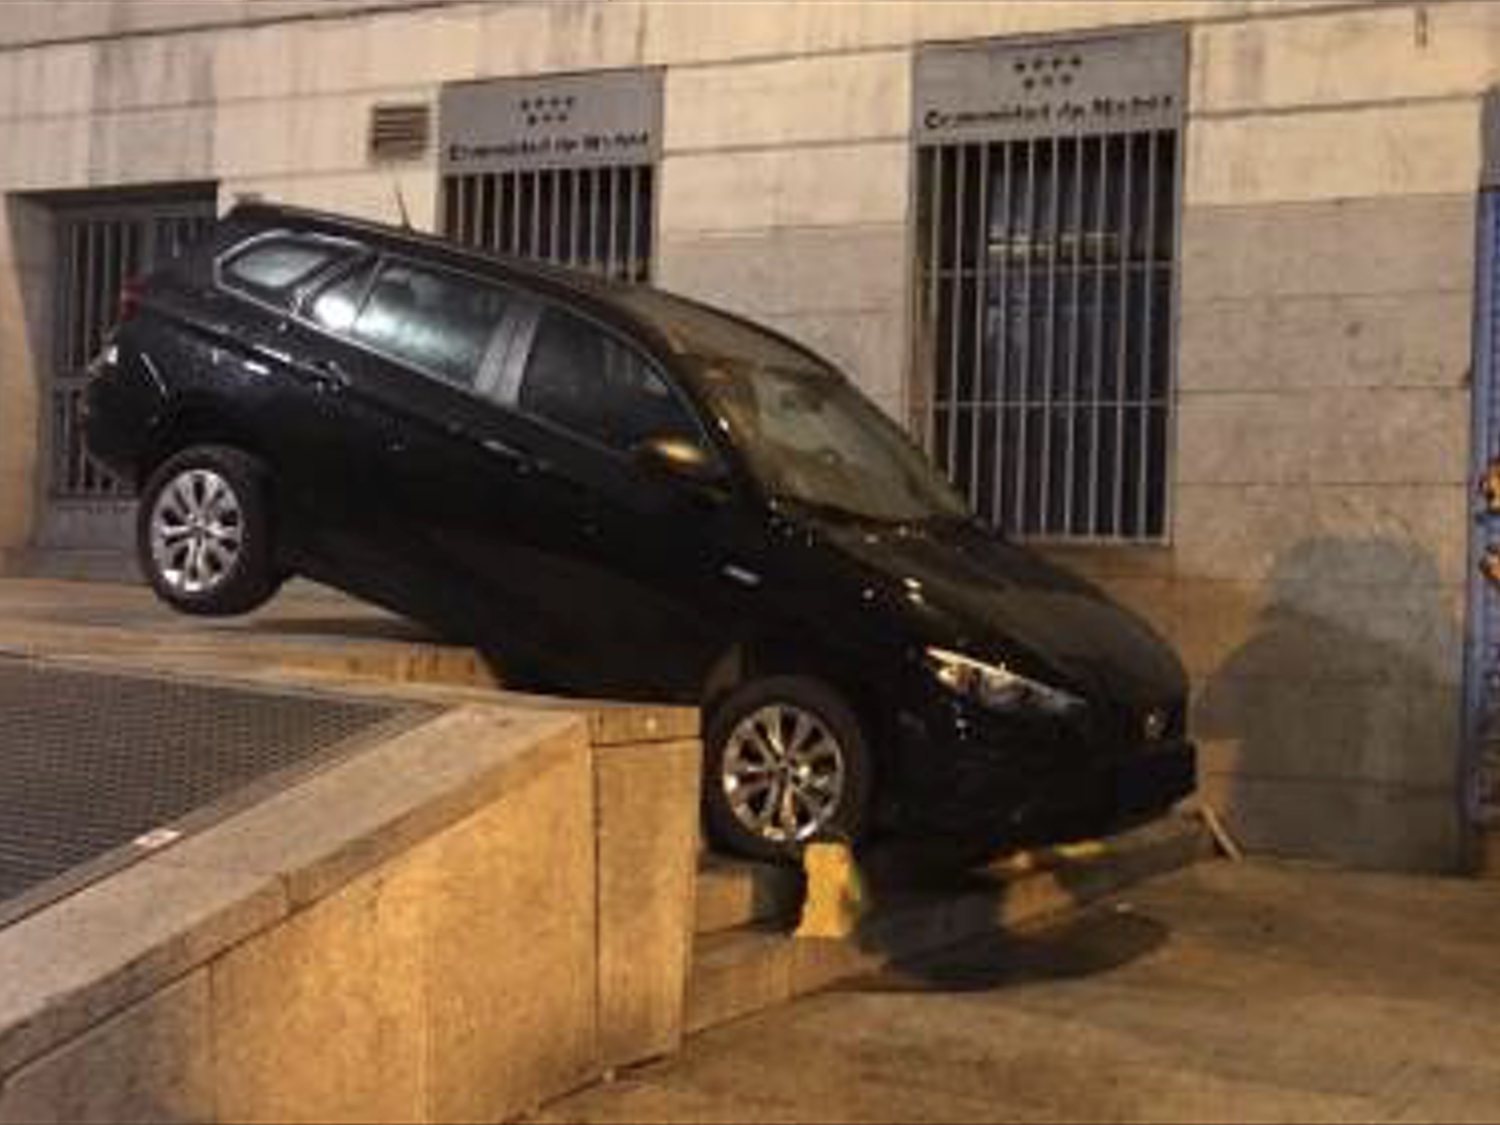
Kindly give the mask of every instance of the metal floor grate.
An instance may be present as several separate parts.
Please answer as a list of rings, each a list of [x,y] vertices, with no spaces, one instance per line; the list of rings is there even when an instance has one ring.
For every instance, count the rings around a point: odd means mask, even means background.
[[[129,846],[141,835],[162,827],[182,828],[242,805],[248,796],[346,754],[371,736],[401,729],[433,712],[429,707],[341,699],[307,693],[178,681],[146,675],[95,672],[0,656],[0,925],[79,884],[80,869],[111,870],[147,851]]]

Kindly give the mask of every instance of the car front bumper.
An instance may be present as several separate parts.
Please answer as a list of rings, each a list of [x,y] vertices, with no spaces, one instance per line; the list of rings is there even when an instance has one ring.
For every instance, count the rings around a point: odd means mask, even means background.
[[[1106,740],[1060,729],[1043,730],[994,721],[954,721],[952,712],[928,723],[905,716],[898,733],[897,784],[885,817],[888,825],[903,834],[957,836],[1025,846],[1105,834],[1158,817],[1196,790],[1197,757],[1195,744],[1176,731],[1159,740]]]

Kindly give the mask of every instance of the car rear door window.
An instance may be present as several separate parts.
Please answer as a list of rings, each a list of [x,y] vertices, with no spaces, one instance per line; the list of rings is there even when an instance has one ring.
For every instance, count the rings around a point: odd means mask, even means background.
[[[460,274],[403,263],[390,263],[381,270],[354,321],[351,332],[356,339],[464,389],[474,388],[483,361],[512,301],[505,289]],[[348,312],[338,301],[352,302],[357,297],[329,289],[314,303],[313,316],[337,319]]]
[[[222,267],[222,277],[230,286],[285,308],[291,305],[299,287],[335,262],[347,258],[357,251],[355,247],[321,240],[286,236],[261,239],[234,254]]]
[[[636,350],[588,321],[551,307],[542,313],[517,395],[517,406],[523,410],[611,448],[627,451],[654,437],[679,437],[703,445],[700,430],[692,413],[652,364]]]
[[[334,332],[347,333],[354,327],[376,263],[371,261],[329,284],[316,295],[306,307],[306,313],[318,324]]]

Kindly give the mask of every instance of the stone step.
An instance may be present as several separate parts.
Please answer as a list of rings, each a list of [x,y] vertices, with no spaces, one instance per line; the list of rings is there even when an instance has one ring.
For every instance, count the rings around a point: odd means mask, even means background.
[[[137,583],[143,581],[133,550],[105,548],[53,548],[32,546],[5,552],[0,561],[0,572],[9,577],[43,578],[90,582]]]
[[[696,938],[685,1025],[689,1034],[755,1013],[842,980],[897,963],[912,961],[989,933],[1017,929],[1079,907],[1152,876],[1178,869],[1212,855],[1212,843],[1199,818],[1184,815],[1169,818],[1103,841],[1020,853],[985,870],[953,879],[943,886],[885,885],[867,875],[867,910],[855,934],[847,939],[799,939],[767,923],[700,932]]]
[[[702,935],[760,924],[783,924],[789,929],[794,923],[802,901],[803,879],[800,871],[794,868],[743,861],[711,855],[699,862],[695,932]]]

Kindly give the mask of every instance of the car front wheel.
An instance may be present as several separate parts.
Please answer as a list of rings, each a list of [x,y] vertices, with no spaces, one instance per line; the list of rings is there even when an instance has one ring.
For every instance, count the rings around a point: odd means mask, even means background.
[[[713,715],[706,730],[704,796],[707,827],[712,840],[722,848],[746,857],[781,862],[796,861],[806,844],[815,840],[858,841],[865,830],[873,779],[869,754],[857,717],[839,695],[818,681],[801,677],[776,677],[754,682],[736,691]]]
[[[242,451],[226,446],[205,445],[189,448],[171,457],[153,473],[140,497],[137,531],[138,551],[142,570],[158,596],[179,611],[197,615],[220,616],[246,613],[264,603],[280,585],[273,570],[265,468],[259,460]]]

